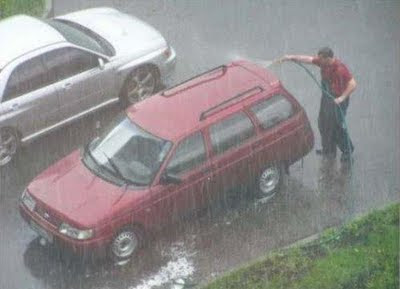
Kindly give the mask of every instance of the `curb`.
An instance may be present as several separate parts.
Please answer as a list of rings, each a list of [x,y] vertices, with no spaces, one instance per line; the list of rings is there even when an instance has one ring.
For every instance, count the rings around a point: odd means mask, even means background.
[[[317,239],[321,236],[322,233],[317,233],[313,235],[312,235],[297,241],[293,243],[283,247],[283,249],[287,249],[291,248],[305,245]]]
[[[45,6],[43,14],[42,12],[41,18],[50,18],[54,16],[53,4],[53,0],[45,0]]]

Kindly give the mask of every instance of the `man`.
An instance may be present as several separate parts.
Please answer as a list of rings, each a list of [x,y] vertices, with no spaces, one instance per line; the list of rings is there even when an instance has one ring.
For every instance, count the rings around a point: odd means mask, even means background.
[[[344,119],[349,103],[349,97],[356,87],[356,82],[349,70],[341,61],[334,57],[333,51],[328,47],[324,47],[318,51],[317,56],[299,55],[285,55],[282,60],[285,61],[297,61],[303,63],[316,65],[320,67],[321,73],[321,77],[322,95],[318,120],[318,125],[321,137],[322,149],[316,150],[317,153],[329,158],[336,158],[336,145],[342,152],[341,161],[349,161],[352,159],[351,155],[354,150],[354,147],[344,123]]]

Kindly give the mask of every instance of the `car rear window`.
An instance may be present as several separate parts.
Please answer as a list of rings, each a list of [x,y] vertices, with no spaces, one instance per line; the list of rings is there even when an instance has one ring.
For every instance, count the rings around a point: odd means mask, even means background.
[[[272,127],[281,122],[289,118],[293,115],[294,109],[292,105],[285,96],[279,94],[271,97],[256,104],[249,109],[255,114],[261,125],[263,129],[267,129]]]
[[[243,112],[239,112],[215,124],[210,127],[210,134],[213,151],[217,154],[223,153],[224,152],[231,148],[239,146],[254,135],[255,135],[255,129],[253,124],[246,114]]]

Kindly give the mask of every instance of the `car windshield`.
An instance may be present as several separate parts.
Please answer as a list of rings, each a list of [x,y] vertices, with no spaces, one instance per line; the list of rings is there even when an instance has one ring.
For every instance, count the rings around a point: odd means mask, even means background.
[[[94,139],[87,147],[84,154],[85,158],[91,159],[99,171],[106,172],[107,175],[112,175],[114,179],[119,179],[119,183],[145,186],[150,184],[171,147],[172,143],[155,136],[144,130],[129,119],[126,115],[122,114],[101,136]]]
[[[74,44],[105,55],[110,56],[114,56],[114,50],[112,46],[103,38],[97,34],[90,30],[76,23],[64,20],[56,19],[50,19],[45,21],[65,37],[66,40]]]

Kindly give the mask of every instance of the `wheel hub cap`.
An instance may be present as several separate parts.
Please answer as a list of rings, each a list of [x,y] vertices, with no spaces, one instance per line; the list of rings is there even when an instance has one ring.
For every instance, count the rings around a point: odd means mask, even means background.
[[[138,101],[140,101],[150,96],[151,96],[154,91],[155,87],[155,79],[153,74],[149,71],[138,71],[132,78],[131,83],[131,87],[129,90],[128,94],[128,98],[130,103],[134,103]]]
[[[269,195],[270,194],[274,191],[276,187],[279,182],[279,173],[277,168],[273,167],[274,168],[269,168],[263,172],[260,178],[260,182],[259,184],[261,192],[265,195]]]
[[[138,244],[138,240],[133,232],[124,232],[119,235],[116,238],[113,243],[113,245],[112,249],[114,254],[119,258],[126,258],[130,256],[135,250]]]

